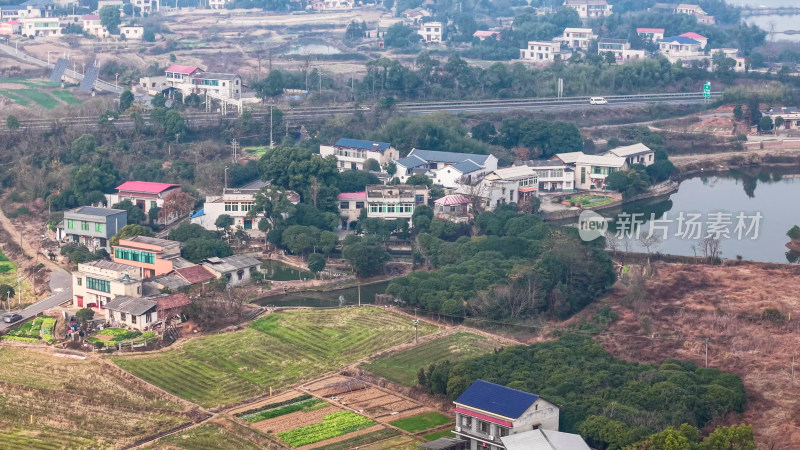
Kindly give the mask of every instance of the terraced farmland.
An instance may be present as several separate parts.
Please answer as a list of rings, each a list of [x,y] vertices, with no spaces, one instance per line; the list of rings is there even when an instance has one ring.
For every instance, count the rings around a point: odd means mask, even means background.
[[[417,384],[417,373],[420,367],[427,367],[433,363],[448,360],[454,362],[482,355],[503,346],[500,342],[487,339],[481,336],[466,332],[459,332],[398,352],[382,356],[361,366],[365,369],[398,384],[409,386]]]
[[[220,421],[218,422],[209,422],[204,424],[161,439],[153,446],[148,448],[157,449],[216,450],[255,450],[269,448],[277,448],[277,445],[272,445],[258,434],[228,421]]]
[[[119,447],[149,435],[175,427],[189,420],[181,413],[182,407],[160,391],[145,387],[141,382],[124,378],[118,370],[95,361],[67,359],[23,349],[1,348],[0,353],[0,413],[0,447],[7,449],[35,449]]]
[[[137,376],[187,400],[209,407],[235,403],[267,392],[269,388],[280,389],[351,363],[376,352],[412,340],[414,335],[412,323],[408,318],[377,308],[366,307],[329,310],[299,310],[278,312],[257,320],[247,329],[231,333],[201,337],[186,342],[181,348],[153,355],[112,358],[116,364]],[[436,327],[423,324],[419,329],[420,336],[436,332]]]

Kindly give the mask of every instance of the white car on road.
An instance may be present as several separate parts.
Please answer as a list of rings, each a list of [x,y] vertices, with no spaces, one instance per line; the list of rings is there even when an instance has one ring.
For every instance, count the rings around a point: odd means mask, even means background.
[[[603,105],[608,103],[608,101],[603,97],[590,97],[590,104],[595,105]]]

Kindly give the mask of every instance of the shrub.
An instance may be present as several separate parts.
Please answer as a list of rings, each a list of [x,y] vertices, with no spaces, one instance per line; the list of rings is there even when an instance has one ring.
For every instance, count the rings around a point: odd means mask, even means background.
[[[785,323],[785,317],[778,309],[774,308],[765,308],[762,313],[762,319],[778,325]]]

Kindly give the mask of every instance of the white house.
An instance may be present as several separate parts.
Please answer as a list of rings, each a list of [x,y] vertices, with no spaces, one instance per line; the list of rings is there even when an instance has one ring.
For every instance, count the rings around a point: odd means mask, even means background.
[[[336,157],[340,171],[351,170],[365,170],[365,164],[367,160],[372,159],[378,162],[383,170],[384,165],[398,157],[399,153],[391,144],[384,142],[371,141],[345,138],[341,138],[333,146],[325,145],[320,145],[320,156],[324,157],[332,155]]]
[[[710,25],[715,25],[715,20],[714,16],[708,15],[699,5],[685,4],[678,4],[675,9],[675,14],[683,14],[688,15],[695,16],[698,22],[703,24]]]
[[[591,189],[603,189],[605,186],[605,180],[607,176],[615,172],[627,169],[626,158],[610,155],[588,155],[581,152],[570,152],[555,155],[552,159],[559,161],[574,169],[574,185],[576,189],[590,190]]]
[[[358,219],[362,209],[366,209],[368,218],[381,218],[387,220],[405,219],[410,220],[417,206],[428,204],[429,190],[425,185],[367,185],[365,191],[350,193],[342,193],[338,195],[340,216],[342,221],[342,229],[351,228]]]
[[[469,159],[450,165],[445,166],[433,171],[433,182],[436,184],[446,188],[455,188],[460,185],[465,183],[470,184],[474,181],[478,180],[484,176],[490,171],[483,166]]]
[[[25,17],[18,20],[22,23],[21,35],[29,37],[36,36],[56,36],[61,34],[61,28],[58,18],[46,17]]]
[[[152,182],[140,181],[127,181],[116,187],[117,194],[106,194],[107,204],[112,206],[125,200],[129,200],[146,214],[153,208],[157,207],[159,208],[163,207],[165,197],[170,193],[180,189],[180,185],[174,184]]]
[[[778,109],[772,108],[766,111],[762,112],[763,116],[770,117],[773,121],[780,117],[784,122],[783,126],[785,129],[800,128],[800,109],[788,107],[782,107]]]
[[[642,39],[650,41],[656,43],[664,38],[665,29],[661,28],[637,28],[637,33]]]
[[[537,62],[548,63],[552,63],[561,52],[561,41],[529,41],[527,47],[520,50],[520,59]]]
[[[611,15],[613,7],[612,5],[608,4],[606,0],[566,0],[563,6],[573,9],[577,11],[581,19],[604,17]]]
[[[591,28],[565,28],[562,36],[557,38],[559,40],[564,43],[565,46],[575,49],[583,50],[587,50],[591,41],[597,39],[597,35],[593,33]]]
[[[438,171],[445,167],[468,161],[480,166],[485,174],[497,169],[497,158],[492,155],[485,155],[413,149],[408,156],[395,161],[397,168],[396,176],[400,179],[401,182],[405,182],[410,176],[421,173],[425,174],[435,181]],[[463,170],[468,170],[467,166],[462,166],[456,169],[464,174]],[[445,183],[450,178],[438,178]],[[449,173],[455,176],[455,171]],[[445,172],[440,175],[448,174]]]
[[[624,39],[617,39],[603,38],[598,41],[598,54],[612,53],[618,62],[624,62],[644,59],[646,55],[645,50],[640,50],[632,49],[630,42]]]
[[[696,41],[700,43],[700,49],[705,49],[708,43],[708,38],[704,36],[694,32],[687,32],[680,35],[680,36],[695,40]]]
[[[625,158],[627,165],[640,164],[646,166],[652,165],[655,161],[654,156],[654,151],[642,143],[632,145],[614,148],[605,153],[604,155],[620,157]]]
[[[109,32],[106,27],[101,24],[101,20],[99,15],[83,15],[82,18],[82,26],[84,31],[91,36],[102,38],[109,36]]]
[[[224,9],[226,4],[233,0],[209,0],[209,1],[208,5],[210,9]]]
[[[504,203],[517,203],[529,197],[537,196],[542,193],[561,192],[570,192],[574,190],[574,170],[561,161],[553,161],[533,160],[521,165],[498,169],[485,176],[481,182],[473,185],[460,187],[458,192],[482,199],[481,203],[484,208],[491,210]]]
[[[501,438],[501,442],[506,450],[591,450],[590,448],[579,434],[574,434],[538,428]]]
[[[441,22],[427,22],[421,24],[419,28],[418,33],[422,38],[423,41],[427,43],[438,43],[442,42],[443,26]]]
[[[181,92],[184,97],[193,94],[208,94],[212,97],[237,100],[241,100],[243,87],[242,78],[238,74],[206,72],[198,67],[174,64],[165,69],[165,76],[144,77],[140,79],[139,86],[152,95],[173,89]]]
[[[702,44],[694,39],[682,36],[673,36],[671,37],[666,37],[659,42],[659,52],[664,56],[672,63],[674,63],[680,60],[687,61],[703,59],[706,56],[702,50]]]
[[[250,216],[250,211],[253,209],[256,195],[269,183],[260,180],[256,180],[241,187],[235,188],[224,188],[221,195],[207,196],[203,208],[192,215],[190,219],[191,223],[197,224],[208,230],[218,230],[215,224],[220,215],[228,215],[233,219],[233,229],[240,227],[245,230],[257,230],[258,223],[262,215]],[[287,191],[288,201],[294,204],[299,202],[299,195],[292,191]]]
[[[120,36],[124,36],[126,40],[139,40],[143,39],[143,35],[144,29],[142,26],[119,26]]]
[[[261,261],[255,258],[245,255],[234,255],[223,258],[215,257],[208,258],[200,264],[217,277],[225,277],[228,281],[227,286],[231,287],[249,284],[252,282],[251,272],[259,269],[261,265]]]

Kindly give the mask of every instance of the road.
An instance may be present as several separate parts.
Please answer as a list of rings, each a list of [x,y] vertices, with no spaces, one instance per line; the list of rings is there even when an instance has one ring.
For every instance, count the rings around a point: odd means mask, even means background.
[[[57,271],[52,271],[49,283],[50,289],[53,295],[26,308],[20,313],[24,319],[30,318],[49,309],[54,308],[68,301],[72,298],[72,277],[70,273],[60,269]],[[4,331],[9,327],[16,324],[7,324],[4,322],[0,322],[0,331]]]

